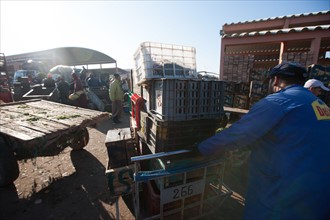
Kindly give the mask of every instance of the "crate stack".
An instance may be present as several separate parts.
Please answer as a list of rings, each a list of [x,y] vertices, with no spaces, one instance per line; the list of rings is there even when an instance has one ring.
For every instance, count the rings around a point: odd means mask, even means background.
[[[248,81],[226,81],[224,87],[225,87],[224,98],[224,106],[243,109],[250,109],[253,104],[254,104],[262,98],[268,95],[268,90],[269,84],[268,86],[269,81],[265,79],[267,79],[269,71],[262,68],[258,69],[258,68],[248,70]]]
[[[265,80],[269,70],[279,63],[279,54],[263,55],[249,54],[237,55],[229,54],[224,57],[224,66],[222,79],[226,81],[225,102],[225,106],[244,109],[250,109],[252,105],[268,94],[268,81]],[[301,52],[299,51],[295,51],[291,49],[284,52],[281,58],[284,61],[297,62],[304,66],[312,65],[313,60],[313,53],[306,51]],[[315,78],[320,78],[324,77],[324,74],[318,74],[319,71],[315,71]],[[249,92],[244,91],[247,85],[249,86]],[[325,81],[329,81],[327,78]]]
[[[251,108],[253,105],[254,104],[264,97],[268,95],[269,81],[270,80],[266,80],[270,71],[263,69],[255,69],[250,72],[250,82],[249,101],[249,106],[247,107]]]
[[[254,55],[234,55],[232,56],[225,56],[224,59],[224,71],[223,80],[227,81],[244,82],[248,82],[249,80],[249,70],[253,67],[254,59]]]
[[[250,87],[249,83],[243,82],[226,81],[225,84],[224,88],[225,86],[224,106],[230,107],[243,109],[247,109],[249,105],[249,95],[248,97]]]
[[[133,92],[141,97],[132,97],[134,114],[140,116],[134,118],[138,130],[136,135],[140,145],[140,151],[142,155],[186,149],[196,148],[198,143],[215,134],[216,130],[220,125],[221,118],[224,114],[223,107],[224,81],[219,81],[198,79],[196,71],[195,49],[191,47],[146,42],[141,44],[134,55],[135,65],[133,72],[133,82],[136,86]],[[148,163],[143,163],[141,167],[145,168],[149,172],[163,170],[167,171],[181,168],[182,172],[158,178],[153,178],[148,181],[143,181],[143,193],[146,199],[147,210],[148,216],[163,215],[164,219],[182,219],[201,216],[212,210],[209,206],[221,193],[222,180],[224,169],[223,161],[208,163],[204,163],[205,158],[196,157],[191,154],[181,154],[170,158],[166,157],[152,160]],[[180,198],[164,197],[170,190],[194,187],[194,194],[188,194]],[[144,108],[139,106],[140,112],[135,108],[141,99],[144,101]],[[209,187],[213,185],[219,187],[220,191]]]
[[[143,141],[147,144],[152,153],[163,152],[181,149],[189,149],[195,144],[213,135],[219,125],[220,118],[223,114],[223,81],[204,81],[196,77],[196,70],[195,49],[191,47],[145,42],[140,45],[134,56],[135,62],[135,68],[132,80],[139,84],[139,88],[133,92],[140,93],[145,101],[145,112],[141,111],[139,123],[140,127],[138,134]],[[172,64],[170,68],[165,63]]]
[[[282,60],[295,62],[299,63],[304,66],[308,66],[312,64],[313,62],[313,53],[309,52],[305,52],[287,51],[282,54]]]

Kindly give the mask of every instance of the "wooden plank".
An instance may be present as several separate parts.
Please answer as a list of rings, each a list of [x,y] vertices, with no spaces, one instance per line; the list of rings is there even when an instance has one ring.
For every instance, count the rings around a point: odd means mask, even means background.
[[[59,103],[42,100],[41,101],[37,103],[38,102],[27,103],[27,105],[37,107],[35,108],[47,109],[55,111],[58,111],[63,112],[61,111],[68,112],[73,111],[85,116],[96,116],[100,114],[100,111],[96,111],[94,110],[76,107],[74,106],[66,105]]]
[[[9,128],[15,130],[15,127],[20,126],[20,127],[24,127],[30,130],[32,134],[34,132],[35,132],[39,134],[39,135],[32,135],[35,137],[39,137],[43,136],[44,135],[48,135],[52,137],[56,136],[58,132],[65,130],[69,128],[69,126],[65,126],[58,123],[53,123],[53,122],[42,119],[42,118],[35,121],[30,121],[22,119],[19,119],[14,121],[10,119],[6,118],[3,119],[2,127]],[[42,135],[40,136],[40,134],[44,134]]]
[[[64,119],[66,116],[71,117],[69,116],[79,115],[80,117],[73,118],[69,118],[73,125],[86,124],[99,123],[97,122],[102,121],[108,119],[109,119],[109,113],[105,112],[103,112],[87,109],[70,106],[43,100],[39,104],[34,102],[35,103],[30,103],[27,105],[32,106],[38,108],[45,109],[49,109],[52,111],[48,114],[52,117],[56,117],[63,116]]]
[[[105,112],[101,112],[87,109],[77,108],[70,106],[42,100],[42,101],[38,102],[34,102],[21,104],[14,106],[0,107],[4,110],[7,110],[13,112],[17,112],[23,114],[28,114],[40,117],[41,118],[45,118],[48,120],[54,120],[54,121],[69,125],[76,126],[82,123],[91,122],[97,122],[100,120],[109,119],[109,113]]]
[[[8,135],[9,136],[20,139],[21,140],[27,141],[32,140],[36,138],[44,136],[44,133],[37,132],[22,126],[16,125],[11,126],[13,127],[5,127],[1,126],[0,131],[0,133],[3,133]]]
[[[2,119],[0,132],[4,133],[12,137],[18,138],[22,140],[27,141],[39,138],[41,138],[47,135],[47,139],[53,138],[59,135],[59,130],[54,128],[52,129],[47,129],[44,127],[38,127],[38,125],[29,124],[29,122],[27,122],[15,121],[6,119]]]
[[[0,132],[21,140],[26,141],[32,140],[37,138],[50,139],[63,134],[77,129],[77,127],[83,128],[97,123],[103,120],[109,120],[109,113],[96,111],[95,110],[85,109],[44,100],[28,100],[30,101],[16,102],[8,104],[0,105],[1,125]]]
[[[250,110],[236,108],[228,107],[225,106],[223,107],[225,112],[237,113],[244,114],[248,113],[249,111]]]

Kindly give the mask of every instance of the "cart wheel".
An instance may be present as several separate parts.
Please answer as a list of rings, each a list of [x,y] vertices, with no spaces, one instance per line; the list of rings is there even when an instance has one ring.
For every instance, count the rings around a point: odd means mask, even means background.
[[[88,144],[89,140],[89,134],[87,128],[84,128],[77,132],[71,143],[70,147],[74,150],[80,150],[82,149]]]
[[[0,141],[1,145],[0,150],[0,187],[2,187],[7,186],[11,184],[18,178],[19,174],[19,167],[16,159],[13,152],[10,148],[8,144],[0,137]]]

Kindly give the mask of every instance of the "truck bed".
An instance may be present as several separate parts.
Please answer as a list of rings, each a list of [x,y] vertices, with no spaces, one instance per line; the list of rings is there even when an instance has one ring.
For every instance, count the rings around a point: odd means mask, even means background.
[[[9,103],[0,105],[0,134],[4,134],[22,141],[27,142],[39,139],[43,139],[43,141],[47,141],[47,139],[52,139],[57,136],[82,128],[94,125],[101,121],[109,119],[109,113],[103,112],[71,106],[49,101],[37,99],[39,100],[30,100],[26,101]]]

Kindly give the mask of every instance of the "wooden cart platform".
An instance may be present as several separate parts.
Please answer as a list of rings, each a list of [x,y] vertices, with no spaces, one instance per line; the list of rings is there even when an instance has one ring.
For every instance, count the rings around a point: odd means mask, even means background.
[[[71,106],[49,101],[38,99],[4,104],[0,105],[0,114],[1,118],[0,123],[0,135],[6,136],[11,142],[14,149],[25,149],[29,148],[30,151],[36,152],[36,148],[40,148],[46,149],[48,146],[52,145],[59,150],[64,149],[67,145],[75,149],[75,142],[83,140],[80,136],[88,136],[87,126],[93,126],[102,121],[109,119],[109,113],[103,112]],[[80,146],[76,148],[81,148],[85,146]],[[40,149],[37,151],[41,153]],[[29,157],[25,155],[24,158]]]

